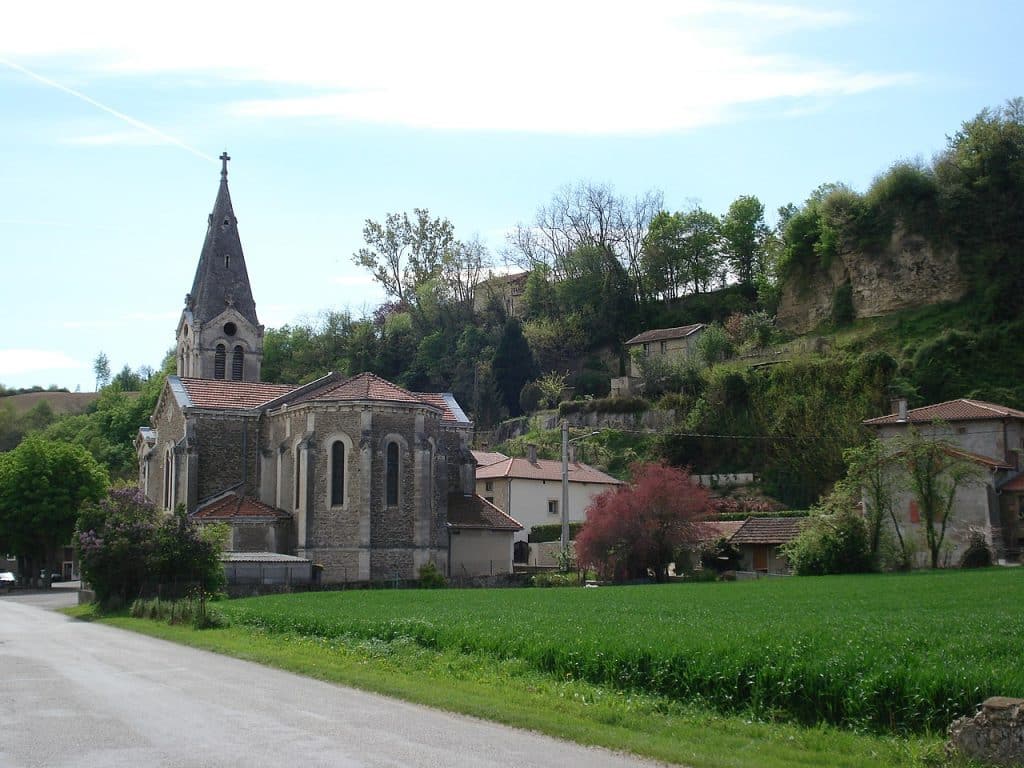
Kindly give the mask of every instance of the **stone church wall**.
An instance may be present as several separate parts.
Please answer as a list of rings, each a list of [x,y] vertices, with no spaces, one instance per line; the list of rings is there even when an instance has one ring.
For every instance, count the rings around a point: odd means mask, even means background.
[[[157,432],[157,442],[150,462],[149,477],[149,489],[148,498],[159,508],[163,508],[164,492],[165,467],[168,448],[172,449],[185,435],[185,421],[183,413],[174,403],[169,393],[165,393],[164,405],[151,419],[151,425]],[[175,497],[182,502],[186,502],[187,490],[184,483],[184,454],[179,454],[178,486]]]
[[[239,491],[248,495],[257,493],[258,444],[257,421],[251,417],[203,414],[195,417],[195,432],[196,448],[200,455],[197,495],[197,502],[210,497],[243,483]]]

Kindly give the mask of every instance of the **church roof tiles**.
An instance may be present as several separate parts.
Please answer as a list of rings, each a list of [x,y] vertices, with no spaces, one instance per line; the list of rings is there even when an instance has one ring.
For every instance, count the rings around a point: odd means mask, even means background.
[[[245,497],[233,492],[215,499],[199,507],[192,516],[200,520],[224,520],[242,518],[291,518],[289,513],[250,497]]]
[[[250,410],[261,406],[296,389],[294,385],[287,385],[239,381],[184,378],[179,379],[188,401],[182,404],[187,406],[225,410]],[[170,381],[179,377],[169,377]]]

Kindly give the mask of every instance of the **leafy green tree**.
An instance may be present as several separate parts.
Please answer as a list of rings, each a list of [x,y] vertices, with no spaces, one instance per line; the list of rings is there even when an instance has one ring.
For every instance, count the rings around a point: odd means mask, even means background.
[[[0,455],[0,550],[16,552],[23,564],[22,573],[33,573],[54,563],[57,549],[71,541],[76,518],[82,505],[100,498],[107,488],[107,473],[82,446],[46,440],[36,435],[30,435],[11,451]]]
[[[126,364],[118,374],[112,379],[111,383],[117,386],[123,391],[127,392],[132,391],[139,391],[144,381],[143,377],[141,374],[131,370],[130,366]]]
[[[521,413],[519,395],[525,383],[537,377],[536,364],[519,322],[514,318],[509,318],[506,322],[504,329],[495,351],[492,366],[495,382],[509,415],[517,417]]]
[[[769,232],[764,220],[764,206],[756,197],[747,195],[737,198],[731,205],[720,223],[724,247],[730,267],[742,283],[753,284],[756,275],[762,271],[764,258],[764,242]]]
[[[105,605],[126,604],[132,599],[153,594],[178,597],[190,586],[213,592],[223,587],[223,568],[220,562],[221,541],[220,530],[205,532],[192,522],[181,507],[170,515],[162,514],[137,488],[120,488],[93,503],[84,506],[78,518],[76,529],[82,573],[95,591],[97,602]]]
[[[109,383],[111,375],[109,359],[105,353],[101,351],[98,354],[93,363],[93,370],[96,381],[95,387],[97,392]]]
[[[847,474],[842,483],[850,496],[859,496],[864,506],[864,514],[868,531],[869,553],[876,561],[880,554],[883,525],[888,521],[892,522],[901,553],[907,551],[896,509],[895,502],[898,490],[898,478],[893,462],[890,448],[881,440],[875,438],[867,442],[844,450],[843,458],[847,466]]]
[[[847,505],[838,509],[820,510],[809,518],[807,523],[796,538],[783,546],[782,550],[794,571],[798,575],[820,575],[867,572],[873,569],[873,561],[869,549],[868,532],[864,519]]]
[[[925,436],[915,429],[911,429],[897,444],[899,457],[905,471],[909,487],[916,500],[930,556],[930,566],[938,569],[941,551],[947,529],[955,510],[956,493],[961,489],[980,482],[983,475],[978,465],[970,460],[957,448],[944,439]]]

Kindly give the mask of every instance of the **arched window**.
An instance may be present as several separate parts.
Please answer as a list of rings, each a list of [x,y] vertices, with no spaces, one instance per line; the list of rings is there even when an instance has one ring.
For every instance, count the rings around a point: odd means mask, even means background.
[[[397,506],[399,501],[399,447],[397,442],[392,441],[388,443],[386,451],[386,506]]]
[[[226,351],[224,344],[217,344],[215,351],[214,379],[225,379],[225,373]]]
[[[233,350],[232,365],[232,380],[241,381],[243,377],[243,370],[244,352],[241,345],[236,345]]]
[[[330,456],[331,464],[331,506],[339,506],[344,504],[345,458],[345,445],[340,439],[332,443]]]
[[[170,509],[171,505],[172,455],[168,450],[165,455],[164,472],[163,497],[163,505],[164,509]]]

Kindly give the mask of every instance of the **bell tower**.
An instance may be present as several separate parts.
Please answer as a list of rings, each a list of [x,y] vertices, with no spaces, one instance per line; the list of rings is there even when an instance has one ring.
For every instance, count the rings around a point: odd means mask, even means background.
[[[262,360],[264,328],[258,320],[227,182],[229,156],[225,152],[220,157],[222,164],[220,183],[191,290],[185,299],[185,305],[177,329],[177,375],[184,377],[246,381],[259,381]]]

